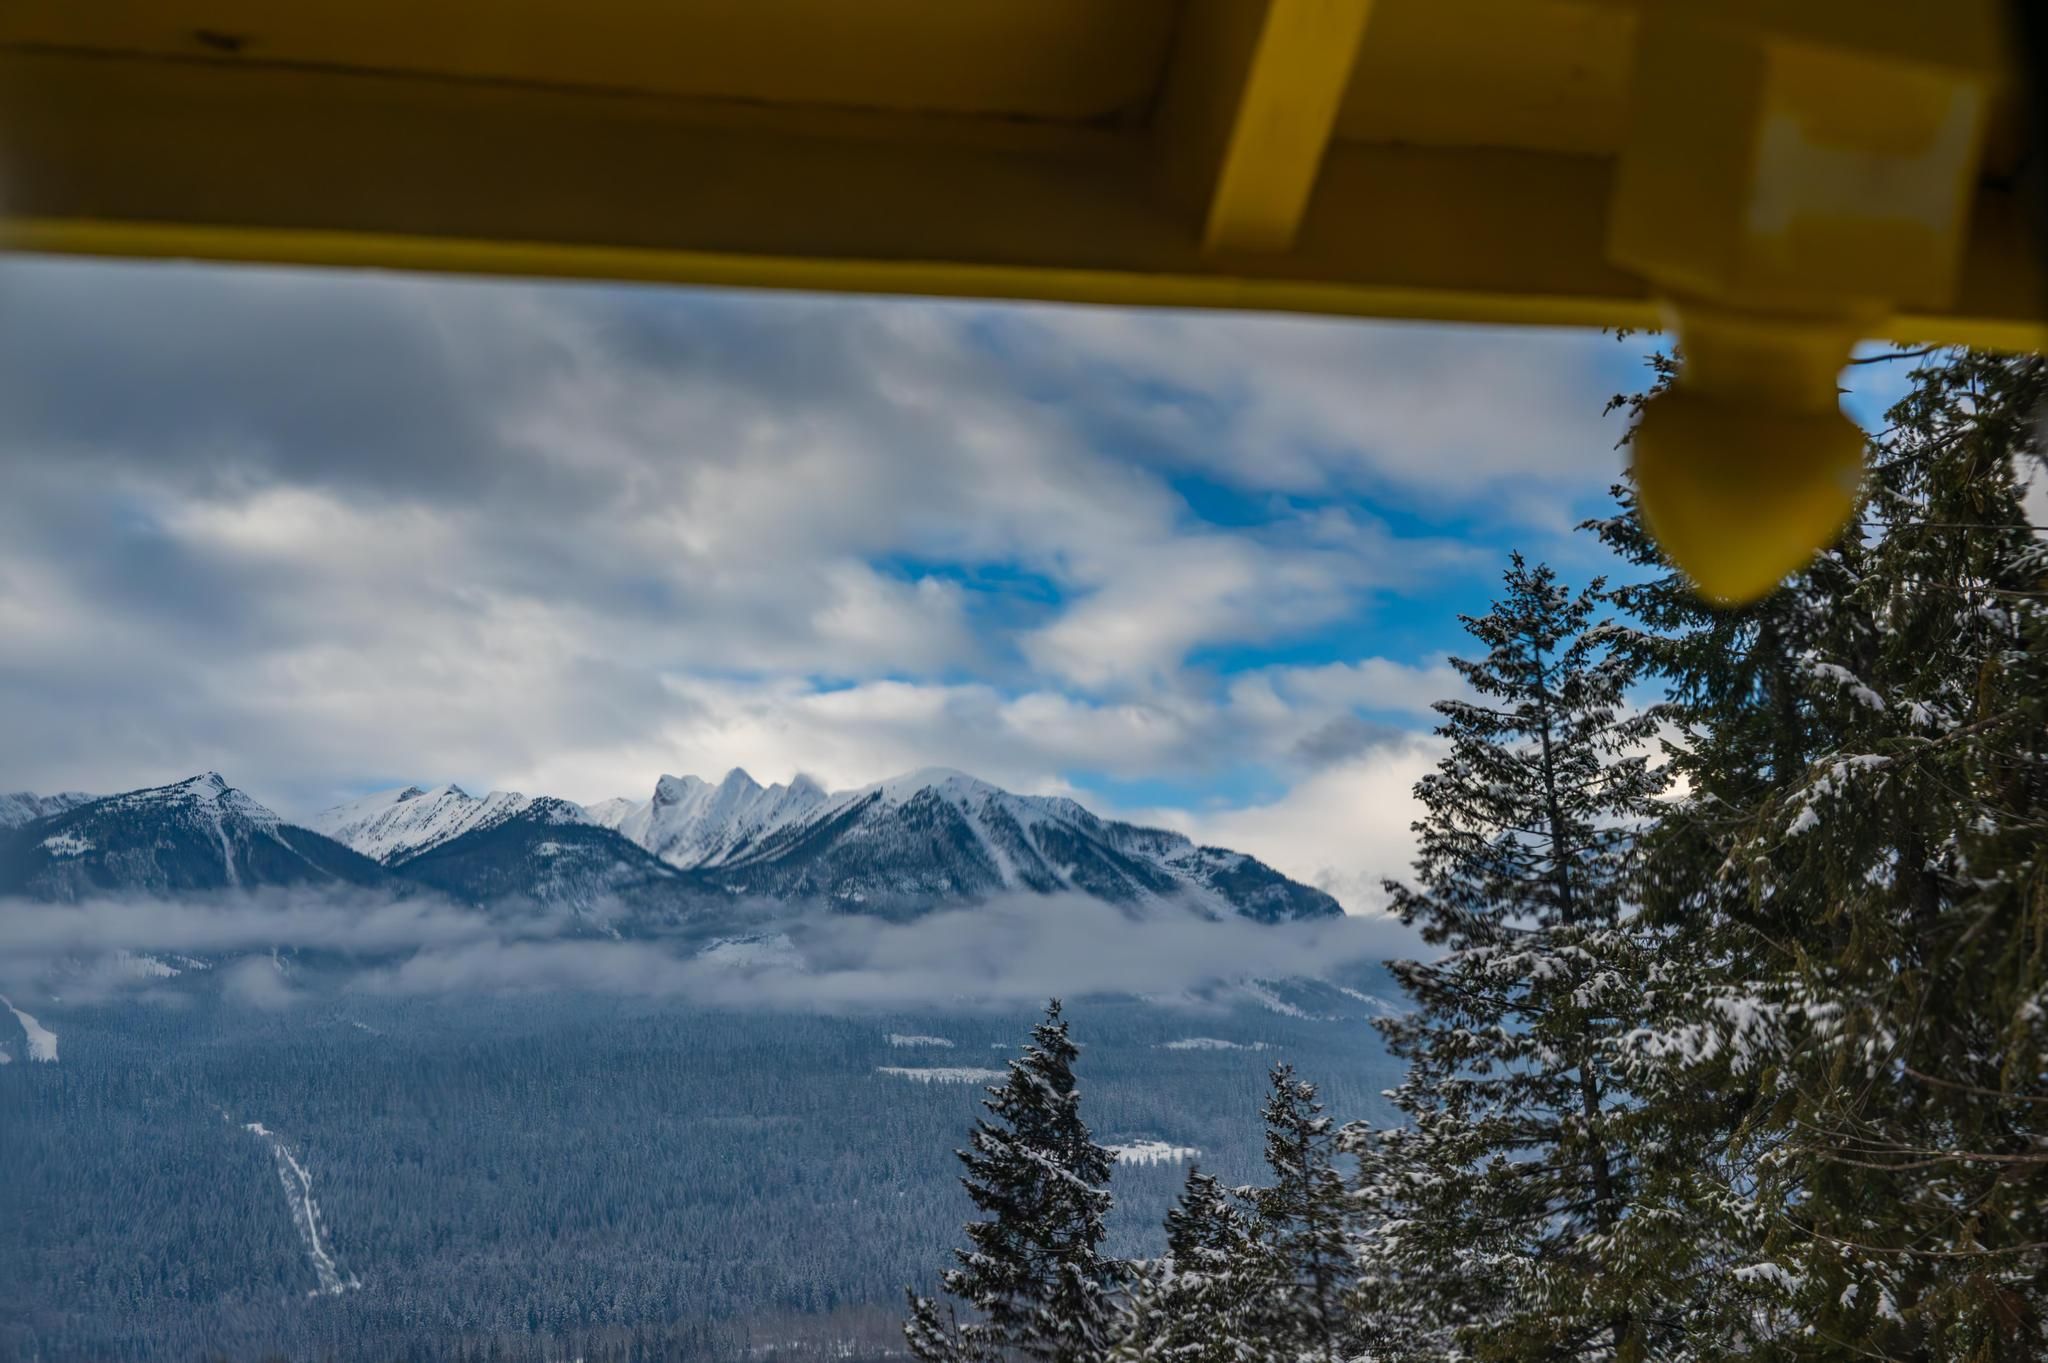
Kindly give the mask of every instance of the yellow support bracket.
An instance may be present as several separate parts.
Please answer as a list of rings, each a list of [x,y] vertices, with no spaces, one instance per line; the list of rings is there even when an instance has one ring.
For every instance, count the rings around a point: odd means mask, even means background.
[[[1648,280],[1666,305],[1684,356],[1672,388],[1649,403],[1634,437],[1636,479],[1646,520],[1662,546],[1708,598],[1732,604],[1759,598],[1838,535],[1860,500],[1863,435],[1838,406],[1836,378],[1858,338],[1891,330],[1901,309],[1950,307],[1963,274],[1989,104],[2000,78],[1990,0],[1952,0],[1929,42],[1921,0],[1879,0],[1785,8],[1744,0],[1716,6],[1681,0],[1648,0],[1639,19],[1630,133],[1620,155],[1609,227],[1609,259]]]
[[[1171,193],[1201,212],[1201,244],[1209,252],[1282,252],[1291,248],[1305,215],[1358,54],[1373,0],[1196,0],[1184,19],[1158,122]]]

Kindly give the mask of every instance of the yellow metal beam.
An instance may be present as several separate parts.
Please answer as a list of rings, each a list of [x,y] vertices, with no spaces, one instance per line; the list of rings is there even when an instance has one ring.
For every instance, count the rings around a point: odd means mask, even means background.
[[[1656,325],[1659,314],[1645,284],[1606,258],[1612,163],[1603,157],[1524,151],[1333,144],[1290,251],[1207,255],[1184,218],[1143,189],[1157,153],[1142,131],[955,117],[788,110],[641,95],[603,95],[513,84],[16,50],[0,55],[0,249],[540,276],[1263,310],[1537,325]],[[2043,344],[2041,272],[2015,195],[1996,189],[1979,194],[1953,302],[1891,318],[1889,335],[2030,349]]]
[[[1291,247],[1308,205],[1356,61],[1372,0],[1196,0],[1184,15],[1157,122],[1170,190],[1202,213],[1201,243],[1209,251],[1274,252]]]
[[[279,68],[21,53],[0,54],[0,157],[8,172],[0,244],[22,249],[175,255],[453,270],[1583,324],[1652,317],[1641,287],[1602,258],[1608,170],[1600,160],[1515,153],[1338,148],[1295,250],[1214,260],[1180,217],[1144,189],[1154,147],[1141,133],[954,118],[760,110],[727,104]]]

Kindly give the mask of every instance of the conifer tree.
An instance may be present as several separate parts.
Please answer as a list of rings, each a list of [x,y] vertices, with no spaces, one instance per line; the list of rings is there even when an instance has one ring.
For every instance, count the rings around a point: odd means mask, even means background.
[[[1920,370],[1877,443],[1865,519],[1792,585],[1811,625],[1789,672],[1807,752],[1797,768],[1741,738],[1732,723],[1698,726],[1708,739],[1684,755],[1697,787],[1653,843],[1646,898],[1677,931],[1690,976],[1646,1037],[1670,1071],[1658,1088],[1692,1102],[1652,1101],[1670,1130],[1735,1153],[1721,1199],[1738,1248],[1729,1271],[1749,1295],[1728,1313],[1738,1323],[1770,1315],[1794,1328],[1720,1340],[1722,1356],[2039,1357],[2048,1310],[2048,1092],[2043,1089],[2042,942],[2048,939],[2044,762],[2044,546],[2024,517],[2019,464],[2040,465],[2034,416],[2048,388],[2041,359],[1949,353]]]
[[[968,1320],[913,1294],[905,1336],[915,1356],[929,1363],[1016,1357],[1051,1363],[1092,1363],[1103,1356],[1110,1342],[1123,1266],[1102,1253],[1112,1156],[1093,1140],[1081,1117],[1073,1067],[1079,1053],[1055,999],[1002,1083],[991,1088],[967,1149],[958,1153],[967,1171],[961,1182],[985,1218],[965,1225],[969,1247],[955,1251],[957,1266],[943,1273],[944,1290],[974,1313]]]
[[[1257,1262],[1265,1280],[1250,1306],[1251,1333],[1263,1359],[1330,1363],[1347,1356],[1347,1306],[1355,1276],[1347,1232],[1347,1189],[1336,1162],[1341,1152],[1334,1123],[1325,1115],[1314,1084],[1297,1079],[1291,1065],[1279,1064],[1270,1074],[1271,1093],[1264,1111],[1266,1160],[1274,1182],[1246,1192],[1256,1217]]]
[[[1494,609],[1464,623],[1486,653],[1454,664],[1476,697],[1439,703],[1447,756],[1415,789],[1422,806],[1416,886],[1388,883],[1394,909],[1446,955],[1393,967],[1416,1007],[1381,1024],[1392,1050],[1410,1063],[1406,1081],[1392,1096],[1409,1120],[1397,1137],[1352,1136],[1369,1178],[1360,1188],[1370,1218],[1365,1283],[1394,1283],[1433,1320],[1457,1325],[1459,1347],[1480,1358],[1634,1358],[1662,1346],[1686,1292],[1673,1268],[1671,1227],[1632,1216],[1641,1159],[1627,1139],[1634,1099],[1622,1061],[1656,945],[1631,910],[1632,845],[1663,783],[1646,758],[1655,718],[1628,705],[1636,670],[1610,630],[1593,622],[1602,584],[1571,594],[1548,568],[1514,557]],[[1439,1346],[1424,1338],[1415,1357]]]
[[[1167,1253],[1139,1268],[1124,1326],[1111,1357],[1114,1363],[1250,1363],[1264,1354],[1253,1342],[1251,1314],[1256,1295],[1271,1279],[1264,1269],[1262,1247],[1254,1242],[1250,1225],[1215,1178],[1191,1167],[1180,1199],[1165,1217]]]
[[[1663,557],[1644,525],[1630,481],[1614,486],[1617,512],[1584,525],[1627,564],[1630,579],[1608,593],[1627,621],[1609,627],[1612,646],[1664,692],[1649,712],[1663,730],[1664,769],[1679,792],[1637,842],[1636,895],[1653,952],[1638,974],[1640,1028],[1623,1038],[1621,1066],[1634,1093],[1629,1140],[1638,1154],[1637,1219],[1677,1231],[1661,1252],[1671,1277],[1687,1285],[1681,1310],[1668,1310],[1664,1347],[1674,1355],[1715,1359],[1771,1348],[1800,1322],[1758,1286],[1771,1272],[1758,1261],[1757,1121],[1776,1101],[1761,1079],[1770,1070],[1751,997],[1724,984],[1750,967],[1729,952],[1728,924],[1783,940],[1800,938],[1808,907],[1728,875],[1729,855],[1755,811],[1790,788],[1835,741],[1806,663],[1835,619],[1861,537],[1853,524],[1833,548],[1761,600],[1730,609],[1706,603]],[[1673,379],[1677,356],[1652,354],[1648,390],[1608,404],[1633,413]]]

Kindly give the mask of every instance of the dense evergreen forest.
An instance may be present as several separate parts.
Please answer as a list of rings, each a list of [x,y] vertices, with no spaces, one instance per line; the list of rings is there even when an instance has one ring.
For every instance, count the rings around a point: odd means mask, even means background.
[[[61,1006],[40,1015],[62,1037],[60,1063],[0,1065],[0,1358],[49,1359],[725,1358],[833,1352],[854,1344],[901,1353],[897,1304],[968,1212],[951,1156],[987,1082],[921,1082],[884,1069],[1003,1069],[1029,1019],[984,1012],[821,1016],[728,1012],[564,994],[409,1001],[350,998],[264,1013],[197,984],[171,1002]],[[1101,999],[1087,1003],[1096,1128],[1105,1140],[1199,1149],[1201,1161],[1246,1178],[1258,1164],[1256,1109],[1268,1060],[1285,1055],[1330,1076],[1352,1110],[1374,1108],[1393,1074],[1360,1008],[1346,1019],[1296,1018],[1255,1006],[1224,1013]],[[1117,1166],[1117,1252],[1150,1253],[1183,1168],[1169,1160]],[[273,1140],[305,1169],[339,1290],[323,1291]],[[1170,1048],[1190,1036],[1230,1041],[1248,1049]]]
[[[1568,588],[1550,568],[1514,560],[1458,667],[1469,693],[1440,703],[1442,762],[1416,789],[1423,809],[1413,878],[1388,889],[1436,954],[1393,966],[1411,1006],[1378,1024],[1406,1071],[1387,1121],[1279,1067],[1265,1106],[1267,1170],[1240,1188],[1190,1171],[1159,1256],[1127,1258],[1105,1232],[1117,1205],[1089,1126],[1099,1112],[1056,1007],[974,1128],[964,1182],[977,1209],[934,1297],[911,1298],[905,1338],[922,1363],[1031,1358],[1045,1363],[1651,1360],[2038,1360],[2048,1353],[2048,526],[2028,522],[2028,486],[2041,487],[2048,360],[1927,351],[1877,437],[1865,507],[1837,544],[1762,603],[1709,610],[1661,565],[1622,486],[1618,514],[1586,527],[1619,556],[1617,580]]]

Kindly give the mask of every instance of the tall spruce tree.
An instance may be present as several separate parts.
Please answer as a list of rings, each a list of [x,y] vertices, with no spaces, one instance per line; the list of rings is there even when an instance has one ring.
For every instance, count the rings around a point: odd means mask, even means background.
[[[1669,1269],[1671,1227],[1632,1216],[1640,1156],[1627,1139],[1634,1098],[1620,1060],[1655,948],[1631,910],[1632,843],[1653,812],[1663,779],[1646,758],[1655,719],[1628,704],[1636,669],[1595,618],[1602,584],[1572,594],[1549,569],[1514,558],[1494,609],[1464,622],[1486,653],[1454,664],[1476,697],[1439,703],[1447,755],[1415,791],[1428,814],[1418,824],[1417,885],[1388,883],[1394,909],[1445,955],[1393,967],[1415,1009],[1380,1024],[1392,1050],[1410,1064],[1394,1099],[1409,1121],[1397,1134],[1351,1133],[1367,1174],[1360,1191],[1369,1219],[1365,1289],[1389,1284],[1411,1310],[1456,1327],[1455,1347],[1481,1359],[1637,1358],[1660,1348],[1686,1290]],[[1398,1352],[1426,1358],[1444,1342],[1426,1333]]]
[[[1807,662],[1832,624],[1860,543],[1860,527],[1851,525],[1834,548],[1760,600],[1733,609],[1710,605],[1665,561],[1642,521],[1632,483],[1615,485],[1616,513],[1584,525],[1624,562],[1629,578],[1608,594],[1625,619],[1607,635],[1645,678],[1661,683],[1663,695],[1650,711],[1662,729],[1666,771],[1679,792],[1638,842],[1636,890],[1655,952],[1639,974],[1641,1027],[1624,1038],[1621,1066],[1634,1093],[1629,1140],[1638,1156],[1637,1219],[1674,1230],[1661,1256],[1684,1295],[1668,1316],[1663,1348],[1674,1356],[1717,1358],[1769,1350],[1801,1324],[1768,1290],[1772,1268],[1758,1260],[1757,1168],[1764,1149],[1756,1124],[1774,1105],[1762,1014],[1748,991],[1727,987],[1752,967],[1730,941],[1728,925],[1785,941],[1801,937],[1808,906],[1728,874],[1730,853],[1759,807],[1782,796],[1834,742]],[[1634,413],[1673,380],[1678,357],[1660,352],[1649,357],[1651,381],[1643,393],[1615,397],[1608,407]]]
[[[957,1266],[943,1273],[944,1291],[971,1309],[964,1321],[955,1309],[912,1295],[905,1336],[914,1355],[928,1363],[1020,1357],[1048,1363],[1093,1363],[1105,1354],[1112,1336],[1123,1266],[1101,1252],[1113,1156],[1093,1140],[1080,1115],[1074,1064],[1080,1054],[1055,999],[1027,1045],[983,1104],[990,1116],[977,1121],[968,1149],[957,1153],[968,1170],[961,1183],[986,1219],[966,1223],[969,1247],[955,1251]]]
[[[1348,1310],[1356,1275],[1347,1231],[1349,1195],[1337,1163],[1341,1152],[1334,1123],[1325,1115],[1314,1084],[1298,1079],[1290,1065],[1279,1064],[1270,1073],[1271,1092],[1264,1111],[1266,1160],[1273,1179],[1270,1185],[1244,1191],[1255,1213],[1256,1263],[1265,1279],[1248,1308],[1258,1358],[1290,1363],[1305,1360],[1328,1363],[1350,1356]]]
[[[2048,933],[2043,542],[2025,518],[2020,472],[2041,469],[2035,418],[2048,386],[2040,358],[1947,353],[1920,369],[1877,442],[1865,519],[1762,612],[1800,624],[1799,648],[1773,658],[1790,747],[1763,741],[1752,714],[1688,705],[1679,759],[1693,787],[1650,845],[1645,902],[1670,925],[1685,984],[1665,991],[1644,1051],[1666,1067],[1641,1074],[1649,1111],[1672,1142],[1723,1152],[1719,1193],[1674,1206],[1728,1241],[1722,1262],[1732,1289],[1715,1346],[1721,1357],[2039,1358],[2048,1304],[2048,1089],[2043,1085],[2043,945]],[[1753,613],[1671,618],[1652,644],[1683,678],[1679,699],[1742,692],[1741,657],[1718,660],[1707,641],[1756,626]]]
[[[1254,1335],[1253,1309],[1274,1278],[1267,1270],[1264,1248],[1254,1240],[1251,1226],[1216,1178],[1191,1167],[1180,1199],[1165,1219],[1167,1253],[1139,1268],[1120,1337],[1110,1356],[1114,1363],[1255,1363],[1267,1355]]]

